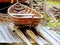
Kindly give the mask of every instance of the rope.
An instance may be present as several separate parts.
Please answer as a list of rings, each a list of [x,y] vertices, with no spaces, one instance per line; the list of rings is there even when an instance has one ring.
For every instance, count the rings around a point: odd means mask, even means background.
[[[7,8],[11,6],[6,6],[8,7],[1,8],[0,10],[6,9]]]
[[[17,0],[17,4],[19,1]]]

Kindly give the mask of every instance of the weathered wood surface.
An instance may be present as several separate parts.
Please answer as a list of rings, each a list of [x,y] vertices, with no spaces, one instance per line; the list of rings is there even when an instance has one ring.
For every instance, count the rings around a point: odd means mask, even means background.
[[[28,34],[30,38],[30,41],[29,39],[28,36],[25,36],[24,33],[19,30],[19,29],[16,29],[14,28],[14,24],[12,22],[8,21],[7,22],[4,20],[5,18],[3,20],[0,20],[0,43],[4,43],[5,42],[5,43],[24,43],[25,44],[25,43],[29,45],[31,45],[32,42],[31,41],[32,38],[35,42],[34,43],[36,43],[37,42],[38,44],[40,44],[40,45],[59,45],[60,44],[60,33],[57,34],[56,32],[54,32],[54,31],[42,26],[42,25],[39,24],[36,28],[36,29],[39,35],[35,35],[33,31],[28,30],[26,31],[26,34]],[[13,32],[15,30],[15,32]],[[40,37],[39,35],[41,35]],[[41,36],[43,36],[41,37]],[[42,38],[42,37],[44,37]],[[43,39],[43,38],[45,38]],[[1,19],[1,18],[0,18]],[[17,28],[17,27],[16,27]],[[23,41],[22,41],[23,40]],[[27,40],[27,41],[26,40]]]
[[[40,35],[46,39],[50,44],[55,45],[59,45],[60,43],[60,38],[59,34],[58,34],[53,31],[52,31],[47,28],[40,25],[39,24],[36,28],[38,33],[40,34],[38,35]]]
[[[20,43],[18,42],[22,43],[23,43],[23,42],[16,33],[13,33],[7,26],[7,24],[5,24],[2,22],[0,22],[0,43],[5,43],[3,42],[7,43],[11,43],[15,42]]]

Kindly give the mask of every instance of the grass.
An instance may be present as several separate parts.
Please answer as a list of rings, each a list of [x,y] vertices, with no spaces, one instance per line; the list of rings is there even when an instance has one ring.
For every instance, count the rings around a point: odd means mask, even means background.
[[[48,22],[48,26],[53,27],[60,27],[60,22],[56,22],[52,23]]]
[[[48,16],[48,15],[44,13],[45,14],[42,14],[44,18],[42,19],[47,20],[49,21],[53,19],[52,18]]]
[[[59,7],[60,6],[60,2],[53,1],[55,2],[51,1],[47,1],[47,3],[46,3],[48,7],[58,6]]]
[[[56,27],[54,26],[60,27],[60,22],[49,22],[54,20],[50,17],[46,15],[48,14],[43,13],[45,14],[42,14],[44,18],[43,17],[43,21],[48,21],[47,24],[47,26],[52,27]],[[49,8],[50,8],[54,6],[59,6],[60,4],[60,2],[59,2],[47,1],[47,3],[46,3]],[[49,7],[49,6],[50,6],[51,7]]]
[[[53,21],[51,17],[50,18],[47,14],[43,13],[45,14],[42,14],[44,18],[41,20],[46,21],[47,25],[47,26],[52,27],[57,27],[55,26],[60,27],[60,22],[51,22],[49,21]],[[47,21],[48,21],[48,22],[47,23]]]
[[[47,4],[56,5],[60,5],[60,2],[56,2],[55,0],[55,2],[51,1],[47,1]]]
[[[59,7],[60,6],[60,2],[56,2],[55,0],[55,2],[51,1],[47,1],[47,6],[50,8],[54,6],[58,6]],[[52,23],[48,22],[48,26],[56,26],[60,27],[60,22],[56,22]],[[49,19],[48,17],[47,19]]]

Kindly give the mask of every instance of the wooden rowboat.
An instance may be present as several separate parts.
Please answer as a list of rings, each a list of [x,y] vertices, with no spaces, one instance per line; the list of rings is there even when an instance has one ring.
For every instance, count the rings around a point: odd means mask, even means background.
[[[24,5],[20,3],[16,3],[14,4],[8,8],[8,14],[13,18],[11,19],[15,22],[14,23],[23,25],[27,26],[32,25],[33,26],[37,26],[38,22],[39,24],[40,22],[43,17],[42,15],[35,10],[30,8],[29,7]]]

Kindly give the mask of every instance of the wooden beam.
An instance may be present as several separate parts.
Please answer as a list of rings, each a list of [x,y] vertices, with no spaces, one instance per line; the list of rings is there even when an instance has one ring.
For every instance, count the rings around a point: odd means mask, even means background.
[[[38,38],[31,30],[26,30],[26,32],[36,43],[40,45],[44,45],[44,43],[40,40]]]
[[[29,40],[27,39],[27,37],[22,33],[22,31],[19,29],[16,28],[14,29],[14,27],[13,26],[15,25],[12,22],[10,28],[12,28],[12,31],[15,30],[15,31],[19,36],[28,45],[32,45]],[[13,27],[13,28],[12,27]]]
[[[33,0],[29,0],[29,7],[33,8]]]
[[[46,0],[43,0],[43,4],[41,5],[43,5],[43,9],[46,14]]]

